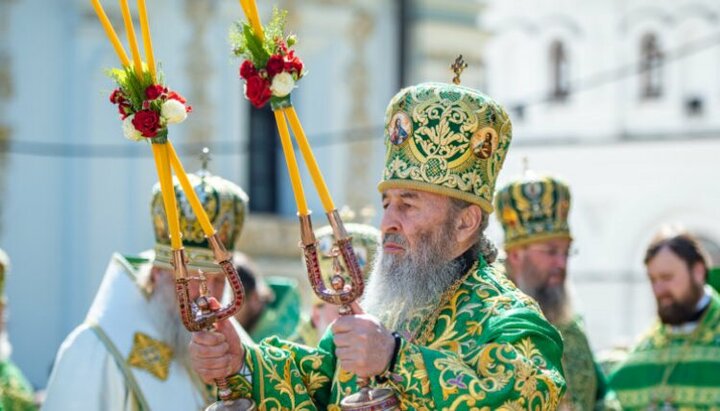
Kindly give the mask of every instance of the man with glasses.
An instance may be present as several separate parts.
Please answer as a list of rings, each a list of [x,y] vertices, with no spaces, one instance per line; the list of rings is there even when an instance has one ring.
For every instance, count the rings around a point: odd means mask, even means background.
[[[523,179],[511,182],[496,194],[496,209],[505,233],[506,268],[508,276],[523,291],[537,300],[545,316],[562,334],[565,346],[562,361],[568,389],[559,409],[570,410],[618,409],[617,399],[607,393],[605,377],[595,361],[580,320],[574,313],[565,283],[568,258],[573,254],[572,241],[568,223],[568,216],[571,198],[568,186],[555,178],[548,176],[541,176],[528,172]]]

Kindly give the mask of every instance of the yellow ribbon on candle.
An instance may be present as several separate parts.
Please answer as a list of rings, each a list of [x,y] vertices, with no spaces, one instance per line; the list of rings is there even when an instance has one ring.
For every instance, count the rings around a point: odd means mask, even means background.
[[[177,250],[182,249],[182,239],[180,231],[176,200],[168,156],[167,144],[151,144],[160,184],[161,192],[166,213],[166,217],[170,235],[171,246],[173,250]]]
[[[130,63],[126,53],[115,31],[99,1],[100,0],[91,0],[91,3],[103,28],[115,51],[121,63],[124,67],[128,67]]]
[[[140,79],[142,75],[142,60],[141,60],[132,20],[127,0],[120,0],[120,4],[128,40],[133,58],[136,74]]]
[[[288,119],[299,146],[301,152],[317,190],[325,211],[327,214],[336,208],[335,207],[326,184],[323,176],[319,168],[316,160],[296,112],[293,106],[281,109]]]
[[[309,213],[301,181],[300,174],[292,143],[290,137],[283,111],[277,109],[274,113],[280,136],[282,147],[288,170],[299,216],[307,216]]]
[[[201,226],[206,237],[210,237],[215,234],[215,230],[196,193],[192,186],[171,142],[169,140],[166,144],[168,147],[170,163],[189,201],[193,211]]]
[[[146,60],[151,76],[153,83],[157,82],[155,62],[147,14],[145,0],[137,0],[139,16]]]

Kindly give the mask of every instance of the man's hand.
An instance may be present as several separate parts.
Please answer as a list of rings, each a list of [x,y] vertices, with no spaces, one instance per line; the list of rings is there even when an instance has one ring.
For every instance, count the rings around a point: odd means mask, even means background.
[[[364,313],[357,304],[353,304],[354,315],[342,316],[333,323],[332,328],[336,349],[335,353],[337,358],[344,369],[361,377],[371,377],[381,374],[387,369],[394,351],[395,340],[391,332],[386,329],[377,318]]]
[[[192,366],[204,382],[213,383],[214,379],[226,377],[234,374],[243,366],[244,349],[234,328],[228,320],[217,322],[215,331],[206,331],[194,333],[189,348],[189,352]]]

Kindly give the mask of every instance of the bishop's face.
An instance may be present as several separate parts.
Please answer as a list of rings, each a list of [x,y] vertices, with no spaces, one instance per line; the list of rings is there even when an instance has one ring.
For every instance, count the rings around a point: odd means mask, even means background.
[[[564,287],[570,247],[571,243],[568,239],[561,238],[536,242],[519,249],[511,251],[516,267],[513,267],[512,277],[522,290],[532,295],[534,291],[538,291]]]
[[[657,304],[658,315],[663,323],[675,325],[684,323],[694,316],[697,304],[703,293],[705,270],[702,264],[698,263],[691,267],[668,247],[663,247],[647,264],[647,272]]]
[[[443,232],[447,224],[447,216],[450,209],[450,201],[447,197],[422,191],[403,189],[390,189],[383,192],[382,197],[384,211],[381,223],[383,257],[393,260],[401,260],[406,259],[411,255],[416,255],[429,246],[429,242],[437,242],[437,238],[450,233]],[[450,242],[443,245],[448,255],[448,261],[454,257],[454,243]]]

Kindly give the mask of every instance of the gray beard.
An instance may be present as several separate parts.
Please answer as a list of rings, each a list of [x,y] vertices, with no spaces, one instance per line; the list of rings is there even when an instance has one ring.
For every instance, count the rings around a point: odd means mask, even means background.
[[[553,287],[531,287],[526,284],[519,278],[517,287],[537,301],[543,313],[550,323],[554,325],[562,325],[572,321],[573,313],[571,299],[565,284]]]
[[[427,235],[420,243],[420,249],[413,252],[407,252],[405,256],[383,255],[381,245],[379,245],[376,259],[366,287],[362,303],[363,309],[370,314],[378,317],[388,329],[407,332],[411,335],[417,332],[418,325],[433,312],[440,302],[442,294],[457,280],[463,275],[464,264],[461,259],[448,260],[444,246],[451,239],[450,230],[444,229],[439,231],[439,235]],[[406,242],[399,234],[387,234],[384,238],[407,246]]]
[[[150,317],[154,325],[159,332],[162,340],[172,348],[174,358],[184,364],[189,364],[188,346],[192,337],[190,333],[184,326],[180,318],[175,291],[175,287],[174,280],[170,277],[163,276],[161,281],[155,283],[154,288],[149,300]]]

